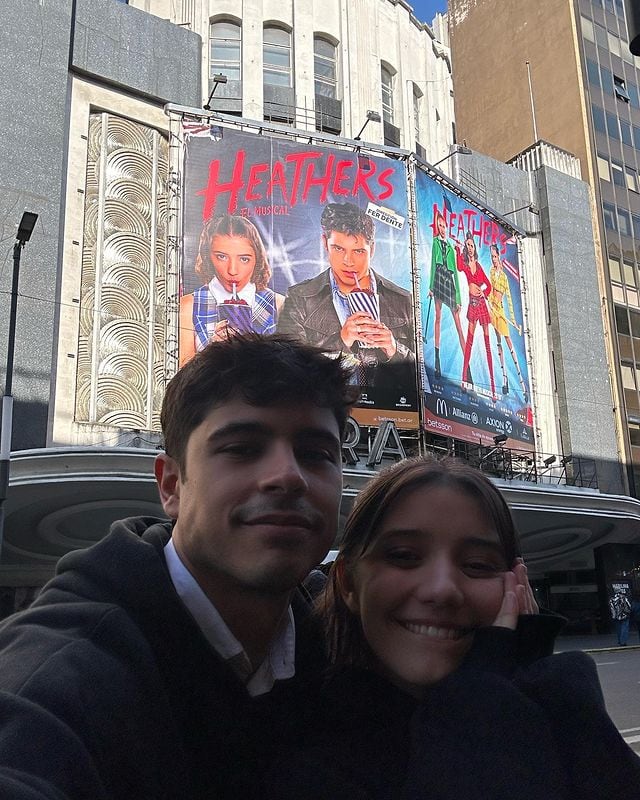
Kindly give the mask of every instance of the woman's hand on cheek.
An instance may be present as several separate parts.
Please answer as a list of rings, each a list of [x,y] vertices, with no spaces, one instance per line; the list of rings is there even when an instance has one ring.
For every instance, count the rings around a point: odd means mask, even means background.
[[[501,607],[493,623],[493,626],[508,628],[512,630],[516,629],[518,618],[520,612],[517,591],[518,584],[515,573],[511,571],[504,572],[504,593]]]
[[[539,614],[539,608],[534,596],[531,586],[528,579],[527,568],[522,558],[518,558],[513,569],[516,578],[517,584],[516,590],[519,604],[520,614]]]

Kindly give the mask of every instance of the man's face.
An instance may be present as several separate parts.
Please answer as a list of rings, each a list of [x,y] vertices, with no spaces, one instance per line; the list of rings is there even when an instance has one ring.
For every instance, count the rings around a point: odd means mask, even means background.
[[[438,216],[437,221],[438,233],[441,238],[446,238],[446,222],[442,216]]]
[[[375,247],[374,243],[368,241],[364,236],[331,231],[328,236],[323,235],[323,241],[328,254],[328,258],[332,271],[340,290],[346,293],[357,287],[358,283],[364,288],[369,288],[369,274],[370,260],[373,256]]]
[[[342,484],[341,448],[337,421],[331,410],[304,403],[270,407],[254,407],[236,396],[223,405],[212,409],[188,439],[183,473],[169,456],[159,456],[156,471],[166,514],[177,520],[172,535],[178,554],[214,604],[228,602],[233,593],[251,593],[258,596],[283,597],[324,557],[336,535]]]

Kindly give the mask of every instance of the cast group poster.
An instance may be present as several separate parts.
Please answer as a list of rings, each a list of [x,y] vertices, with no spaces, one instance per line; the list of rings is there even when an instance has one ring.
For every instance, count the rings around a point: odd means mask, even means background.
[[[345,353],[354,368],[354,380],[361,385],[362,397],[352,416],[362,425],[378,425],[390,419],[402,430],[419,427],[406,168],[404,162],[270,136],[246,133],[223,127],[185,126],[183,185],[183,240],[180,312],[180,360],[182,364],[210,340],[237,331],[290,334],[331,354]]]
[[[418,169],[416,175],[418,267],[421,271],[421,321],[425,369],[424,382],[424,427],[430,432],[491,446],[496,435],[506,435],[512,446],[532,450],[534,443],[529,377],[523,326],[523,311],[517,241],[512,234],[462,197],[456,195]]]

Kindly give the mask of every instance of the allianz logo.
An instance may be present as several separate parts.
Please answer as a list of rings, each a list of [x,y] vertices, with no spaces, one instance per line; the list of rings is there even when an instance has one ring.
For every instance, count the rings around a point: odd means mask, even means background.
[[[446,400],[439,398],[436,401],[436,415],[447,419],[451,417],[458,418],[471,423],[476,426],[479,421],[478,415],[475,411],[471,412],[468,412],[454,405],[449,406]]]

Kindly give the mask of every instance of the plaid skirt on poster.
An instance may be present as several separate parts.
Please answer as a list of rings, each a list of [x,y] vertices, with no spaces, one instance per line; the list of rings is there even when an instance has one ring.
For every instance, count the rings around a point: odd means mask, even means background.
[[[476,296],[470,296],[467,312],[467,319],[471,322],[479,322],[481,325],[490,324],[491,319],[487,303],[484,296],[474,297]]]
[[[457,305],[456,300],[456,293],[454,279],[452,274],[446,267],[441,264],[436,264],[436,271],[432,290],[434,298],[440,300],[454,312]]]

